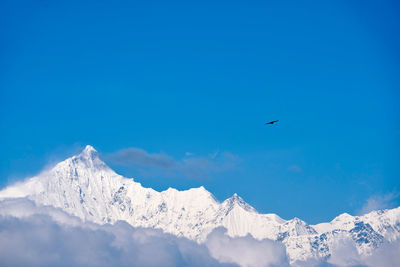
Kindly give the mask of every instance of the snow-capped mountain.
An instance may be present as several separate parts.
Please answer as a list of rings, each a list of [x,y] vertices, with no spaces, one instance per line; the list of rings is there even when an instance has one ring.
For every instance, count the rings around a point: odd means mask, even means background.
[[[338,239],[349,238],[355,241],[359,254],[368,254],[386,240],[390,243],[400,237],[400,207],[395,209],[375,211],[363,216],[340,215],[330,222],[314,225],[310,225],[299,219],[285,220],[274,214],[260,214],[236,194],[221,203],[216,200],[211,193],[202,187],[181,191],[171,188],[161,192],[149,188],[145,188],[139,183],[119,175],[112,170],[100,159],[96,150],[88,145],[80,154],[67,159],[59,163],[53,168],[25,181],[6,188],[0,192],[0,199],[25,197],[33,200],[36,204],[53,206],[61,209],[86,221],[102,224],[123,220],[134,226],[159,228],[169,233],[202,242],[213,229],[222,226],[227,229],[227,234],[231,236],[244,236],[249,234],[258,239],[266,238],[281,241],[285,245],[291,262],[313,258],[326,258],[330,256],[332,246]]]

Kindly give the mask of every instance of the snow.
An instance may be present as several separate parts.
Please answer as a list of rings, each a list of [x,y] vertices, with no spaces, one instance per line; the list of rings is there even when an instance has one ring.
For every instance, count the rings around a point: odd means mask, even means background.
[[[266,238],[280,241],[285,245],[291,262],[313,258],[329,257],[330,253],[330,247],[338,236],[351,238],[357,243],[359,254],[369,253],[385,240],[391,242],[400,237],[400,207],[392,210],[374,211],[363,216],[352,216],[345,213],[340,215],[330,222],[311,225],[297,218],[285,221],[276,214],[260,214],[236,194],[221,203],[216,200],[212,194],[203,187],[180,191],[173,188],[160,192],[144,187],[133,179],[122,177],[109,168],[99,157],[98,153],[93,147],[88,145],[81,153],[59,163],[53,168],[25,181],[8,187],[0,191],[0,199],[27,197],[39,205],[47,205],[59,208],[84,220],[100,224],[113,223],[119,220],[125,221],[134,226],[158,228],[177,236],[182,236],[202,243],[208,234],[214,229],[221,226],[226,227],[228,236],[245,236],[249,234],[255,238],[262,239]],[[368,242],[358,239],[359,233],[364,237],[369,238]]]

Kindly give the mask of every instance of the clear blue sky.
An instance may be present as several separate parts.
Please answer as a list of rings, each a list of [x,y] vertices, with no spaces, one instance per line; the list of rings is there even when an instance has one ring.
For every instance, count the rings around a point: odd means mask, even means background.
[[[0,3],[0,186],[37,173],[51,162],[74,154],[82,145],[91,144],[103,155],[128,147],[137,147],[152,153],[163,152],[178,160],[184,159],[186,151],[205,158],[216,151],[228,152],[236,156],[235,168],[213,173],[205,179],[139,174],[136,169],[110,165],[120,173],[135,178],[144,185],[160,190],[170,186],[182,189],[203,185],[221,201],[236,192],[261,212],[274,212],[287,219],[297,216],[311,223],[329,220],[341,212],[355,213],[370,197],[400,192],[400,21],[398,1],[140,1],[45,1],[5,1]],[[263,125],[267,120],[281,120],[272,127]],[[391,204],[399,205],[398,197]]]

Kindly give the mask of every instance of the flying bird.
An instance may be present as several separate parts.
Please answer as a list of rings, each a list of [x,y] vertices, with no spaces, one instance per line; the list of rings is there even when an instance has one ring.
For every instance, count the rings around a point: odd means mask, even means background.
[[[272,125],[273,124],[279,121],[280,120],[276,120],[274,121],[273,121],[265,123],[265,125],[270,124]]]

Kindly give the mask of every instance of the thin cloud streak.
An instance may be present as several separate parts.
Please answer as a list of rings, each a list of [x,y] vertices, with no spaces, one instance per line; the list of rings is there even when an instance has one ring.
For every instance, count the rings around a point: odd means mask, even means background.
[[[155,173],[159,175],[162,170],[162,175],[168,177],[184,177],[196,179],[203,179],[211,177],[213,174],[228,171],[234,169],[240,161],[238,157],[229,152],[219,152],[210,154],[208,157],[197,156],[193,153],[186,153],[184,158],[180,159],[177,159],[164,153],[150,153],[142,149],[133,147],[131,148],[122,149],[115,152],[104,155],[104,158],[109,162],[116,165],[138,169],[150,176]]]
[[[374,195],[367,199],[367,201],[357,213],[359,215],[363,215],[372,211],[377,210],[392,208],[396,206],[396,199],[397,201],[400,195],[400,194],[396,192],[392,192],[384,195]]]
[[[125,148],[127,149],[122,149],[110,154],[107,154],[106,157],[108,160],[114,163],[127,166],[134,165],[149,167],[153,167],[163,169],[169,169],[178,167],[179,163],[174,159],[166,154],[160,153],[149,153],[143,149],[137,148]]]

